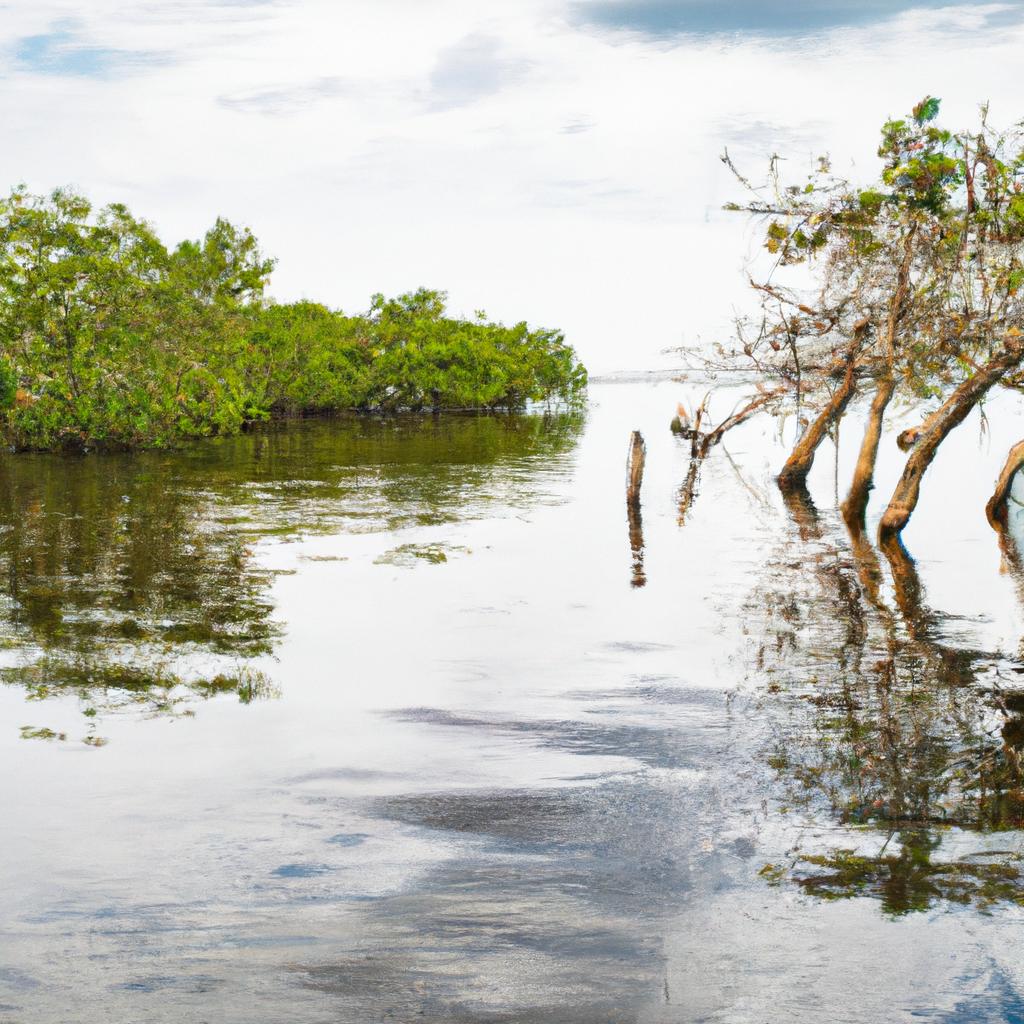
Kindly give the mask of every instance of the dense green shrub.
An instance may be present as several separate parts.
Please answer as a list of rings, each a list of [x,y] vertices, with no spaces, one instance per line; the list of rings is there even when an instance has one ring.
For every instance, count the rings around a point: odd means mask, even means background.
[[[88,200],[64,189],[42,198],[18,189],[0,204],[0,412],[7,441],[15,447],[48,449],[89,446],[162,447],[188,437],[231,433],[267,416],[352,409],[385,411],[466,408],[521,408],[531,401],[576,398],[586,384],[586,373],[558,332],[447,317],[442,292],[422,290],[390,300],[376,295],[366,316],[349,316],[309,301],[277,306],[263,297],[274,262],[263,256],[253,235],[219,219],[202,240],[166,249],[150,226],[119,204],[94,212]]]
[[[385,409],[520,408],[529,402],[572,397],[586,386],[586,373],[558,331],[530,331],[524,322],[511,327],[486,322],[482,313],[472,322],[445,317],[444,294],[423,289],[391,300],[375,295],[369,316],[361,321],[360,332],[370,351],[369,389],[362,406]]]
[[[0,359],[0,410],[10,409],[15,403],[17,395],[17,375],[13,365],[9,359]]]

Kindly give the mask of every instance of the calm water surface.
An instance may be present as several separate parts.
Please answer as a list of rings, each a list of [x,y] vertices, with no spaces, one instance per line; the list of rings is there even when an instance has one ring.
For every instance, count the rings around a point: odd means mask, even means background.
[[[957,433],[931,474],[907,543],[917,561],[884,555],[844,530],[835,512],[836,480],[848,477],[857,438],[852,422],[814,467],[810,497],[784,503],[770,478],[785,451],[771,422],[749,423],[710,457],[683,523],[677,502],[687,454],[666,429],[686,385],[631,380],[594,385],[585,415],[298,423],[172,455],[72,459],[22,456],[0,459],[0,1022],[525,1022],[1024,1021],[1024,808],[1019,759],[1024,740],[1023,588],[1012,535],[1000,545],[981,512],[1006,448],[1024,434],[1024,421],[997,398],[984,435],[974,419]],[[634,427],[649,440],[642,522],[628,528],[623,492],[625,447]],[[900,466],[890,441],[878,477],[884,496]]]

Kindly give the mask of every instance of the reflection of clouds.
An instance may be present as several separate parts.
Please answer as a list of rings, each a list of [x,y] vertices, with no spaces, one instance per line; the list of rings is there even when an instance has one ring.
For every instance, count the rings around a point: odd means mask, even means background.
[[[563,134],[579,134],[590,131],[596,126],[595,122],[583,120],[575,120],[564,125],[558,130]]]
[[[304,84],[262,89],[218,97],[218,103],[228,109],[243,113],[253,113],[280,116],[295,112],[321,101],[358,94],[358,88],[348,80],[338,77],[326,77]]]
[[[533,746],[592,760],[569,763],[567,776],[548,777],[540,787],[479,787],[408,791],[371,800],[367,808],[385,823],[400,827],[405,840],[442,841],[447,857],[406,888],[352,909],[359,916],[349,933],[359,937],[317,961],[296,958],[293,970],[304,986],[332,998],[339,1020],[371,1020],[385,1003],[395,1017],[451,1022],[514,1021],[528,1023],[600,1024],[645,1018],[638,1008],[676,1002],[682,1019],[691,1019],[682,985],[666,993],[664,943],[677,925],[675,919],[702,885],[728,886],[750,880],[749,857],[759,852],[758,832],[749,821],[721,820],[720,809],[741,807],[749,782],[740,778],[747,754],[724,747],[723,694],[690,687],[673,676],[644,676],[628,689],[603,685],[565,695],[572,708],[564,720],[462,714],[439,708],[411,708],[389,715],[418,730],[433,730],[453,746],[485,739],[494,755],[527,759]],[[606,649],[631,657],[668,649],[666,645],[624,641],[605,644]]]
[[[430,109],[445,110],[465,106],[492,95],[521,80],[528,72],[530,65],[526,61],[503,56],[500,39],[485,35],[470,35],[439,53],[436,64],[430,76],[427,104]]]
[[[595,757],[627,758],[649,768],[698,771],[706,764],[711,755],[709,748],[717,738],[714,728],[707,728],[704,720],[710,718],[721,704],[699,692],[679,691],[666,699],[655,691],[648,690],[638,693],[640,701],[633,711],[641,717],[633,721],[624,720],[619,708],[610,708],[606,717],[599,721],[490,719],[430,708],[412,708],[394,712],[392,717],[402,722],[422,724],[525,737],[542,747]],[[695,721],[703,727],[694,732],[673,727],[692,725]],[[651,708],[659,712],[656,719]]]
[[[827,133],[828,125],[820,121],[797,123],[786,123],[763,119],[751,119],[740,113],[723,116],[715,128],[714,134],[724,144],[729,145],[731,149],[739,149],[759,153],[766,156],[772,153],[788,153],[797,157],[811,151],[815,145]]]

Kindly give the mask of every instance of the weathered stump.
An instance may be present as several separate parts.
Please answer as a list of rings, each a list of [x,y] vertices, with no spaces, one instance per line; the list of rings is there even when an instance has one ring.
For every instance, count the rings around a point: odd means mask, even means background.
[[[639,431],[632,431],[627,467],[627,504],[632,507],[640,505],[640,494],[645,466],[646,448],[642,435]]]

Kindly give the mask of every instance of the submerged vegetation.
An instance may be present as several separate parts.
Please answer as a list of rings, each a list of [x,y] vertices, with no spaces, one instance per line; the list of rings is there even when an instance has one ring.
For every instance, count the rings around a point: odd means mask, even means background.
[[[842,512],[851,523],[862,525],[887,411],[894,399],[921,410],[921,426],[900,434],[900,447],[910,454],[878,527],[883,541],[898,537],[917,505],[923,476],[947,437],[998,386],[1022,390],[1024,373],[1024,130],[998,131],[989,124],[986,107],[977,126],[956,133],[938,126],[939,100],[928,96],[906,117],[883,124],[878,154],[883,164],[878,180],[864,188],[835,175],[826,157],[803,181],[785,184],[773,157],[765,184],[754,184],[737,170],[727,152],[723,158],[749,196],[745,202],[728,207],[766,219],[765,249],[772,268],[751,283],[759,299],[760,314],[737,324],[736,343],[697,357],[703,368],[741,370],[754,375],[758,392],[726,424],[730,426],[763,409],[797,421],[797,440],[778,478],[782,488],[802,488],[821,442],[835,431],[853,401],[869,393],[873,398],[855,472]],[[707,434],[684,411],[677,429],[686,434]],[[1022,464],[1019,447],[1008,458],[1006,478]],[[694,447],[693,460],[698,467],[710,446]],[[989,517],[998,522],[999,508],[992,506]]]
[[[202,239],[166,248],[151,226],[118,203],[95,212],[87,198],[63,189],[43,198],[18,189],[0,204],[0,413],[7,442],[19,449],[168,447],[186,438],[233,433],[270,416],[357,410],[521,409],[531,402],[575,399],[584,389],[587,374],[559,332],[490,323],[482,312],[469,321],[446,314],[444,293],[423,289],[391,299],[375,295],[368,313],[354,317],[313,302],[275,304],[264,297],[273,265],[250,232],[219,219]]]

